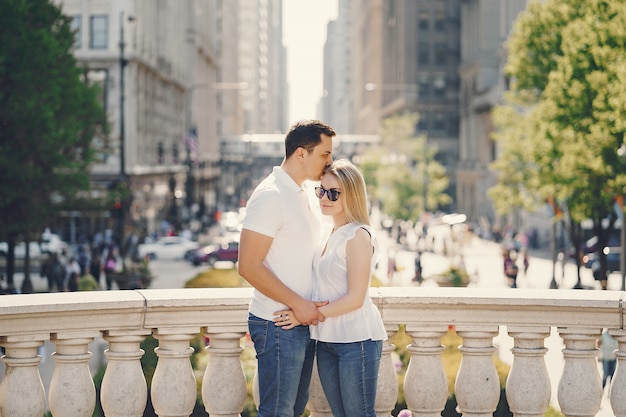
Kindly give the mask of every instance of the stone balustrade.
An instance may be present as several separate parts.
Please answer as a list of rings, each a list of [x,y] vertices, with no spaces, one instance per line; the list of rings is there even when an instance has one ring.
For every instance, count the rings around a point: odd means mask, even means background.
[[[153,335],[158,341],[156,352],[158,360],[151,386],[151,397],[156,413],[163,417],[189,417],[196,401],[197,382],[189,360],[192,353],[190,342],[200,332],[209,338],[208,359],[201,390],[204,406],[211,416],[239,416],[246,397],[246,381],[240,358],[243,349],[241,341],[247,330],[247,310],[251,288],[114,291],[0,296],[0,344],[4,349],[5,372],[0,384],[0,417],[42,417],[47,405],[54,416],[91,417],[96,401],[96,391],[88,364],[91,354],[87,347],[98,336],[108,343],[106,354],[108,361],[100,392],[101,403],[107,417],[142,416],[147,398],[147,388],[140,362],[143,352],[139,345],[147,335]],[[439,417],[449,395],[447,380],[441,358],[441,339],[452,324],[462,338],[462,362],[456,378],[455,391],[460,410],[466,417],[489,417],[494,411],[501,393],[494,362],[494,339],[503,325],[512,339],[514,360],[506,385],[507,400],[515,416],[542,416],[550,403],[550,378],[546,369],[544,341],[555,327],[563,341],[564,369],[559,381],[558,402],[565,416],[595,416],[603,396],[598,368],[596,342],[603,328],[608,328],[619,344],[617,370],[612,382],[610,400],[615,416],[626,417],[626,331],[624,327],[624,293],[609,291],[385,287],[371,289],[371,295],[380,310],[390,337],[403,325],[411,340],[408,350],[411,356],[404,382],[404,397],[414,417]],[[391,357],[394,346],[387,342],[383,350],[376,407],[378,416],[390,416],[398,395],[397,380]],[[47,341],[55,344],[54,371],[47,394],[40,378],[38,348]],[[308,406],[313,417],[332,415],[315,377]]]

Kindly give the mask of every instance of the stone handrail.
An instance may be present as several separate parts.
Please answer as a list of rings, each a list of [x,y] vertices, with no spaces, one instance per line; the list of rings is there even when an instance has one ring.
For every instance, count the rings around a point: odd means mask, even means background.
[[[6,370],[0,385],[0,417],[40,417],[45,413],[46,397],[53,416],[91,416],[97,395],[89,368],[88,344],[101,335],[108,343],[108,362],[100,393],[102,406],[107,417],[142,416],[147,401],[147,389],[140,362],[143,352],[139,344],[151,333],[158,341],[158,361],[151,388],[153,406],[159,416],[190,416],[195,403],[197,386],[189,358],[192,352],[190,341],[201,332],[209,338],[208,361],[202,384],[202,399],[210,416],[239,416],[246,397],[246,382],[241,363],[242,339],[247,331],[247,311],[251,288],[231,289],[190,289],[115,291],[0,296],[0,345],[6,350],[3,359]],[[370,296],[379,307],[390,338],[402,324],[411,340],[408,350],[411,356],[404,383],[405,399],[414,416],[440,416],[449,393],[441,356],[441,339],[452,324],[464,341],[460,347],[463,357],[455,382],[456,399],[464,416],[490,417],[498,404],[500,387],[493,359],[495,337],[503,325],[512,339],[514,360],[506,385],[507,400],[515,415],[542,416],[550,402],[550,380],[546,369],[544,341],[555,327],[566,345],[563,350],[564,368],[559,382],[558,399],[561,410],[566,416],[594,416],[600,407],[602,391],[597,365],[596,342],[603,328],[608,328],[619,344],[617,370],[611,384],[611,405],[616,416],[626,416],[626,331],[624,327],[624,293],[611,291],[551,290],[452,288],[383,287],[370,289]],[[394,346],[387,342],[383,349],[376,406],[378,416],[390,416],[397,399],[397,379],[391,358]],[[48,393],[44,390],[39,371],[38,348],[47,340],[55,345],[55,365]],[[308,405],[313,417],[331,415],[315,376]]]

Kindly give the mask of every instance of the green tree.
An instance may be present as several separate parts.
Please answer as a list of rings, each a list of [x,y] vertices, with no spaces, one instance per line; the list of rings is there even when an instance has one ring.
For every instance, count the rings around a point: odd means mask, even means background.
[[[445,169],[435,158],[436,148],[429,145],[425,136],[416,133],[416,126],[420,116],[416,113],[404,113],[385,118],[380,131],[381,145],[371,149],[360,157],[359,162],[367,182],[370,196],[380,202],[383,211],[395,219],[406,220],[415,220],[426,211],[435,209],[450,202],[450,198],[445,192],[449,182]]]
[[[71,19],[63,15],[61,9],[48,0],[4,0],[0,5],[0,146],[0,171],[3,179],[0,186],[0,236],[9,242],[9,256],[7,260],[8,287],[13,288],[13,247],[17,240],[39,240],[41,232],[63,203],[89,187],[89,166],[94,156],[90,146],[94,137],[106,135],[105,114],[97,99],[98,88],[88,85],[86,70],[79,67],[72,53],[74,35],[70,27]],[[32,289],[22,288],[26,292]]]
[[[616,219],[613,206],[616,197],[623,194],[626,183],[626,163],[619,150],[624,148],[624,132],[626,128],[626,11],[623,0],[549,0],[529,4],[527,11],[521,14],[508,42],[509,56],[505,71],[511,80],[511,90],[502,106],[495,111],[496,139],[500,144],[501,154],[492,166],[499,175],[498,184],[489,191],[496,207],[502,213],[517,208],[529,208],[552,198],[567,217],[572,241],[578,248],[581,238],[580,222],[587,218],[593,219],[595,232],[603,248],[609,234],[602,226],[602,219],[608,219],[612,225]],[[606,271],[605,258],[601,256],[602,271]]]

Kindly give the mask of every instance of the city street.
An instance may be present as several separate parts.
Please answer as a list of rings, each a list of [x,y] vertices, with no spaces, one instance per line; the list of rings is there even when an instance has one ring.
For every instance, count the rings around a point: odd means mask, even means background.
[[[425,278],[422,286],[438,285],[432,277],[447,271],[452,265],[458,265],[461,257],[471,278],[470,286],[486,288],[502,288],[502,291],[516,291],[509,287],[502,271],[502,259],[501,250],[498,244],[471,236],[467,239],[463,239],[464,245],[448,246],[449,257],[439,253],[427,252],[422,253],[423,274]],[[414,286],[419,285],[413,280],[415,251],[396,244],[385,231],[379,229],[378,234],[382,255],[375,276],[388,286]],[[195,267],[188,262],[155,260],[151,264],[150,268],[154,276],[150,287],[162,289],[183,287],[186,281],[192,278],[207,266]],[[517,285],[521,288],[549,289],[552,280],[553,268],[549,252],[536,252],[531,254],[528,273],[520,272]],[[551,405],[558,410],[557,390],[559,381],[563,368],[562,341],[554,328],[545,343],[548,350],[545,358],[552,384]],[[574,263],[570,261],[565,266],[565,270],[559,262],[554,269],[555,279],[559,287],[571,289],[576,283],[576,268]],[[498,348],[498,354],[503,361],[511,365],[513,360],[511,350],[514,341],[506,334],[506,328],[502,327],[494,342]],[[55,347],[47,342],[42,349],[42,358],[41,373],[44,384],[47,388],[52,375],[53,362],[49,355]],[[90,363],[94,370],[105,361],[103,353],[107,343],[97,339],[89,348],[94,355]],[[583,287],[599,291],[599,285],[593,278],[590,270],[583,267],[581,271]],[[621,290],[621,278],[619,273],[614,273],[609,277],[608,290]],[[397,269],[391,278],[387,278],[387,263],[389,256],[395,256]],[[34,273],[31,279],[37,291],[45,292],[46,282]],[[606,393],[598,417],[612,416]],[[16,284],[21,286],[22,274],[16,274]],[[5,367],[0,363],[0,376]],[[601,372],[601,363],[599,362],[599,372]]]

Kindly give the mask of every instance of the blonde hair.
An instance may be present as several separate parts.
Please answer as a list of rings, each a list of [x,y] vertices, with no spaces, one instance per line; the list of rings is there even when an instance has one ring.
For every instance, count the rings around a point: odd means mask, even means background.
[[[342,158],[334,161],[331,166],[326,169],[325,173],[332,174],[338,181],[347,221],[362,224],[370,225],[366,187],[364,178],[359,168],[347,159]]]

